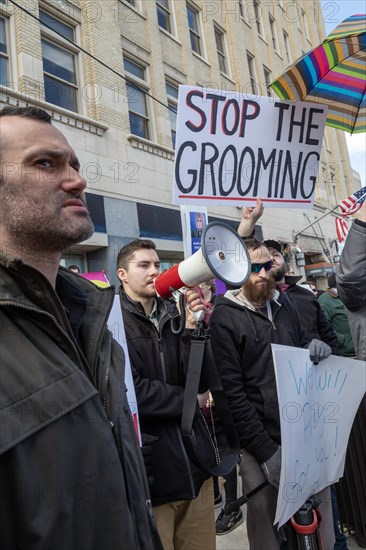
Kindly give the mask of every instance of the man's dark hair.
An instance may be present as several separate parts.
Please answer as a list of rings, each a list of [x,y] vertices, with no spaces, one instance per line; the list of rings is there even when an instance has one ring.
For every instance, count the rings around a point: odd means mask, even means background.
[[[30,118],[48,123],[51,123],[52,119],[51,115],[44,110],[40,108],[34,107],[19,107],[7,106],[0,110],[0,117],[9,116],[17,116],[26,118]]]
[[[78,266],[74,264],[70,265],[69,265],[67,269],[68,269],[72,271],[77,271],[77,273],[80,273],[80,269],[79,266]]]
[[[122,269],[127,269],[127,266],[136,252],[141,249],[156,250],[156,246],[154,242],[150,240],[146,239],[136,239],[125,246],[120,250],[117,259],[117,269],[124,268]]]
[[[264,243],[254,238],[249,237],[247,238],[243,238],[244,243],[246,246],[248,250],[256,250],[260,248],[261,246],[265,246]]]

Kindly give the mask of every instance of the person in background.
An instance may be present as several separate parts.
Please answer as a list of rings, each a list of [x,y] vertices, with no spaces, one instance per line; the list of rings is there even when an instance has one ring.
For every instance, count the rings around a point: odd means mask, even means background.
[[[0,215],[0,461],[0,517],[1,549],[54,550],[94,550],[109,549],[158,550],[162,548],[153,519],[147,480],[140,450],[127,400],[124,381],[125,355],[107,327],[107,318],[114,299],[114,288],[99,291],[94,285],[59,265],[63,251],[93,235],[93,225],[86,204],[85,181],[81,174],[79,160],[63,134],[52,125],[50,115],[44,110],[33,107],[4,107],[0,113],[1,146]]]
[[[243,452],[240,467],[244,495],[267,479],[269,484],[247,502],[247,532],[251,550],[279,550],[281,541],[279,531],[273,526],[281,467],[281,449],[280,418],[271,343],[308,348],[310,353],[310,359],[316,363],[330,355],[332,349],[322,341],[315,339],[308,343],[296,309],[288,297],[277,290],[271,273],[272,263],[271,256],[266,246],[251,238],[246,243],[251,261],[251,272],[248,280],[241,289],[226,292],[225,296],[218,296],[210,321],[211,342],[217,364]],[[334,536],[329,492],[328,488],[319,493],[323,518],[321,528],[325,550],[333,550]]]
[[[316,286],[314,282],[310,280],[306,280],[302,282],[300,284],[306,288],[310,288],[309,289],[317,298],[318,294],[318,291]]]
[[[78,266],[76,265],[71,265],[67,267],[69,268],[68,269],[73,272],[79,274],[80,274],[80,270]]]
[[[352,338],[346,309],[338,294],[336,283],[336,274],[332,273],[328,280],[328,290],[320,296],[318,300],[327,318],[332,325],[338,338],[339,348],[339,355],[347,357],[355,357],[355,351]]]
[[[187,315],[185,329],[182,335],[173,334],[171,320],[179,315],[175,304],[156,295],[154,280],[160,273],[160,261],[153,240],[138,239],[121,248],[117,260],[117,275],[122,284],[120,290],[121,306],[131,364],[142,433],[154,438],[151,455],[151,476],[154,481],[150,487],[153,509],[164,550],[214,550],[216,545],[212,477],[197,467],[190,459],[185,449],[180,429],[185,387],[185,379],[192,333],[198,323],[190,312],[207,311],[202,299],[195,289],[186,289]],[[209,398],[208,392],[198,396],[199,405],[203,407]]]
[[[339,298],[347,309],[349,324],[357,360],[366,361],[366,228],[366,202],[364,202],[350,228],[341,256],[336,275],[336,284]],[[344,500],[343,511],[343,521],[353,533],[360,547],[366,547],[366,495],[364,485],[360,481],[366,479],[366,452],[364,443],[365,439],[366,411],[366,397],[364,397],[359,408],[351,431],[346,458],[344,477],[340,479],[341,492]]]
[[[339,267],[336,276],[336,284],[339,296],[348,311],[349,322],[357,359],[366,360],[366,255],[366,200],[360,209],[356,220],[352,224],[349,232],[341,255]]]
[[[346,309],[344,305],[338,296],[338,292],[336,286],[336,274],[332,273],[328,280],[328,290],[319,296],[318,300],[327,318],[332,325],[337,335],[339,346],[339,355],[346,357],[355,357],[355,352],[347,316]],[[336,540],[334,550],[347,550],[347,537],[339,530],[338,509],[336,491],[336,484],[331,485],[331,491],[333,511],[334,525]]]
[[[286,262],[286,270],[285,275],[288,276],[294,276],[295,274],[294,270],[293,270],[292,266],[288,265],[290,264]]]
[[[338,343],[336,335],[331,325],[325,316],[315,296],[310,292],[297,283],[301,280],[301,276],[286,276],[288,266],[282,253],[283,248],[281,243],[276,240],[270,239],[263,241],[269,250],[273,264],[271,271],[275,281],[277,289],[288,297],[294,303],[298,310],[300,319],[306,334],[308,344],[314,338],[322,340],[330,346],[333,354],[337,354],[338,348]],[[242,219],[238,228],[238,234],[244,238],[253,234],[255,224],[263,214],[264,210],[262,203],[259,198],[255,208],[244,208]]]

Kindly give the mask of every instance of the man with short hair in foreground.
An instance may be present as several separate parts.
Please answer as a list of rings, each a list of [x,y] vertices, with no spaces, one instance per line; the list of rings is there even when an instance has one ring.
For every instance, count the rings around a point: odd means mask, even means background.
[[[330,355],[331,349],[327,344],[315,339],[308,344],[295,307],[287,297],[275,289],[275,282],[271,274],[272,262],[268,248],[257,240],[245,240],[251,260],[251,272],[248,280],[240,290],[232,290],[217,299],[210,321],[210,327],[213,349],[243,452],[240,468],[244,495],[248,493],[267,479],[269,484],[247,502],[247,532],[251,550],[279,550],[281,542],[277,527],[273,526],[281,467],[280,418],[271,343],[297,347],[308,347],[311,359],[315,364]],[[321,526],[324,550],[333,550],[334,538],[329,490],[328,488],[317,494],[322,501],[321,510],[323,519]]]
[[[85,182],[79,171],[79,161],[63,134],[51,124],[51,117],[42,109],[5,107],[0,113],[1,144],[0,219],[0,376],[0,481],[1,493],[0,516],[1,549],[24,548],[31,550],[128,550],[153,550],[162,548],[150,511],[149,492],[143,463],[126,398],[124,379],[125,360],[122,348],[114,341],[106,323],[114,297],[114,288],[100,290],[88,281],[59,266],[63,250],[93,235],[93,226],[85,201]]]
[[[141,431],[153,440],[151,456],[151,482],[150,486],[153,509],[164,550],[215,550],[215,531],[212,478],[195,465],[186,452],[180,429],[186,377],[192,332],[197,323],[189,311],[205,311],[205,306],[199,294],[193,289],[188,289],[185,293],[188,307],[186,323],[182,335],[174,334],[171,325],[172,317],[176,321],[178,313],[175,304],[156,295],[154,280],[160,273],[160,261],[153,240],[139,239],[128,244],[120,250],[117,261],[117,274],[122,284],[120,294],[122,311],[137,400]],[[208,392],[197,397],[202,408],[209,397]]]

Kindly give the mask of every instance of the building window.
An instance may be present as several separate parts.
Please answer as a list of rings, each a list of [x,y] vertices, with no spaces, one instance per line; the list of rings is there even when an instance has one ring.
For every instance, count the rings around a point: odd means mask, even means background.
[[[138,63],[125,57],[124,60],[124,68],[126,75],[126,89],[128,102],[130,126],[131,133],[146,139],[150,139],[150,134],[147,101],[147,97],[144,88],[147,92],[148,86],[146,80],[146,68]]]
[[[254,62],[254,56],[248,52],[247,53],[247,57],[248,69],[250,81],[251,93],[253,94],[257,94],[256,76]]]
[[[76,64],[77,56],[77,50],[70,47],[69,43],[61,39],[60,35],[64,38],[73,42],[75,41],[75,29],[71,26],[41,10],[39,13],[41,23],[45,23],[48,27],[41,25],[42,36],[41,40],[45,91],[45,100],[50,103],[72,111],[78,111],[78,88]],[[49,27],[60,34],[55,35],[50,31]]]
[[[157,14],[159,26],[166,31],[171,34],[172,29],[171,24],[171,13],[169,0],[157,0],[156,4],[157,8]]]
[[[274,50],[277,51],[278,51],[277,37],[276,32],[275,24],[275,20],[270,14],[269,16],[269,20],[271,35],[272,45]]]
[[[137,8],[137,0],[122,0],[125,2],[131,5],[132,7]]]
[[[238,1],[239,9],[240,17],[245,18],[245,9],[244,0],[240,0]]]
[[[192,50],[199,55],[202,55],[201,38],[200,29],[199,12],[191,5],[187,3],[187,14],[191,45]]]
[[[224,33],[223,31],[216,27],[215,27],[214,31],[217,51],[219,63],[220,71],[226,74],[228,74],[228,68],[226,56],[225,40]]]
[[[166,91],[168,99],[169,114],[171,129],[171,135],[173,148],[175,148],[176,138],[176,127],[177,115],[178,93],[178,86],[170,82],[166,81]]]
[[[0,17],[0,84],[5,86],[9,84],[10,79],[9,78],[9,59],[7,43],[7,21],[4,17]]]
[[[288,64],[290,64],[291,60],[291,56],[289,42],[289,34],[288,36],[287,32],[283,31],[284,46],[285,50],[286,58]]]
[[[272,96],[271,91],[270,85],[272,81],[271,72],[266,66],[263,66],[264,75],[265,83],[267,94],[268,96]]]
[[[301,10],[301,25],[305,33],[305,37],[310,41],[308,27],[307,23],[306,14],[304,10]]]
[[[256,0],[254,0],[253,3],[254,13],[255,17],[255,21],[257,29],[258,34],[263,37],[264,36],[261,17],[261,12],[259,4],[260,3]]]

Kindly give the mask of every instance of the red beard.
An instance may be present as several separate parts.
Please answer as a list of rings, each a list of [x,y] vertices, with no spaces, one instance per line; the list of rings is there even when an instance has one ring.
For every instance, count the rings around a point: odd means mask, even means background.
[[[271,300],[273,297],[273,293],[276,285],[274,280],[271,275],[265,284],[257,284],[249,279],[248,282],[243,285],[243,293],[250,303],[257,304],[264,304],[267,299]]]

